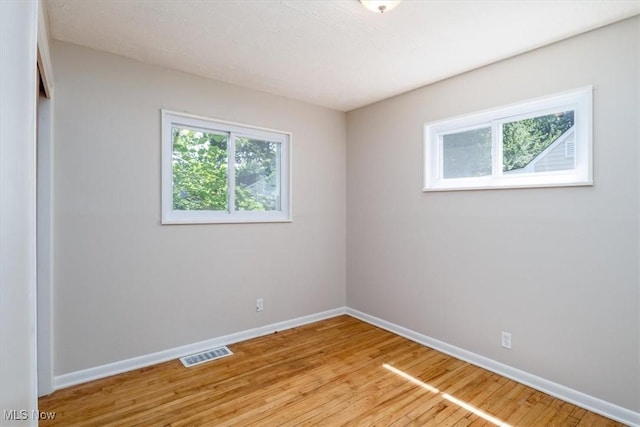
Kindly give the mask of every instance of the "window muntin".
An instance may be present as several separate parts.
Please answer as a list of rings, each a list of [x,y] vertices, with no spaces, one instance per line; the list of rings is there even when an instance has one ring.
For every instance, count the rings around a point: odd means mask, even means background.
[[[276,222],[290,221],[290,181],[289,164],[290,134],[177,113],[162,110],[163,132],[163,181],[162,224],[191,223]]]
[[[591,87],[493,110],[425,125],[425,150],[424,191],[464,190],[471,189],[557,186],[576,185],[592,185],[591,170]]]

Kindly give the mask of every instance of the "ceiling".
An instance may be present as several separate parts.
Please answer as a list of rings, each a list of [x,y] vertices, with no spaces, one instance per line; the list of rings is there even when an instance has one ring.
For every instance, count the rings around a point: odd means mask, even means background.
[[[536,1],[496,0],[405,0],[395,9],[384,14],[376,14],[366,9],[356,0],[48,0],[47,4],[52,38],[133,58],[144,62],[182,71],[343,111],[347,111],[611,23],[640,13],[640,0],[628,1],[540,0]]]

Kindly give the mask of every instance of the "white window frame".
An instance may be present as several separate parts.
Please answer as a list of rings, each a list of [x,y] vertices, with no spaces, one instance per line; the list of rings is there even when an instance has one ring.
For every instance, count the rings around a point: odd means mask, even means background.
[[[161,113],[162,129],[162,224],[242,223],[283,222],[292,222],[291,197],[291,144],[292,134],[287,132],[182,113],[163,109]],[[227,211],[207,211],[173,210],[173,169],[172,165],[173,153],[172,126],[183,127],[218,134],[229,135],[228,150],[229,166],[228,170]],[[281,143],[279,169],[280,177],[280,210],[268,211],[235,211],[235,136],[266,140]]]
[[[592,85],[582,88],[494,109],[449,119],[424,124],[424,181],[423,192],[514,188],[554,187],[559,186],[593,186],[592,167]],[[502,124],[531,117],[536,117],[551,113],[574,110],[575,152],[575,168],[570,170],[509,174],[504,174],[502,170]],[[489,176],[462,178],[443,178],[443,135],[462,132],[490,126],[492,138],[492,172]]]

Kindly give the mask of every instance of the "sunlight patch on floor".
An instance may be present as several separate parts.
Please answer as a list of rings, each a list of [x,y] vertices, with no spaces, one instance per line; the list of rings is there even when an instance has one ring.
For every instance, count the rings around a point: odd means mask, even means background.
[[[450,395],[439,391],[440,390],[394,367],[385,363],[382,366],[391,372],[407,380],[412,383],[421,387],[435,394],[439,394],[444,399],[459,406],[464,409],[498,426],[505,427],[511,427],[511,425],[503,421],[484,412],[473,406]]]

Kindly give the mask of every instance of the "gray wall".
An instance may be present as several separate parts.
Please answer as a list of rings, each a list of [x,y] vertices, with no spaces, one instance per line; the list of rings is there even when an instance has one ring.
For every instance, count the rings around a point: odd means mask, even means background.
[[[256,327],[345,306],[345,165],[346,159],[345,114],[148,65],[120,57],[58,42],[53,45],[52,55],[56,74],[55,151],[55,254],[54,345],[55,375],[60,375]],[[160,226],[161,165],[160,108],[168,109],[293,132],[293,223],[282,224],[190,225]],[[265,311],[256,314],[255,299],[264,297]]]
[[[347,300],[348,306],[635,411],[640,410],[639,227],[639,37],[640,21],[637,17],[353,111],[347,114]],[[584,86],[594,84],[594,187],[500,190],[422,193],[422,148],[424,123]],[[513,333],[513,350],[500,348],[500,331]]]

